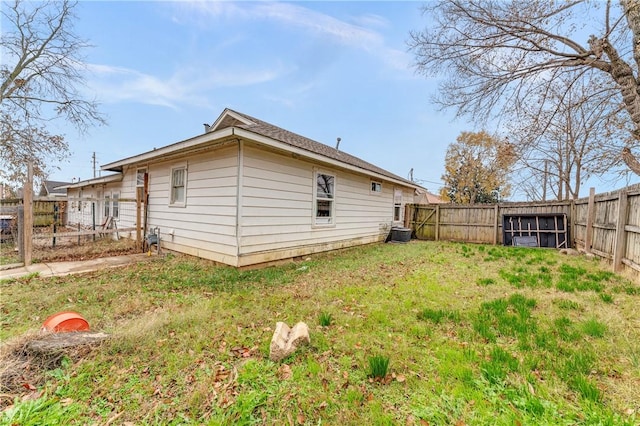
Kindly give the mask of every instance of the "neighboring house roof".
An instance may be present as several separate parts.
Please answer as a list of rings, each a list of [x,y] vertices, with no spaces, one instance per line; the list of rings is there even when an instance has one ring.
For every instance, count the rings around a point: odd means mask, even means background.
[[[58,195],[62,196],[66,195],[66,185],[69,185],[69,182],[54,181],[50,180],[46,180],[42,183],[39,195],[42,196],[49,196]]]
[[[271,141],[281,143],[276,147],[305,155],[309,157],[323,160],[348,166],[352,169],[357,169],[368,174],[380,175],[415,188],[421,188],[419,185],[345,152],[281,128],[245,114],[226,108],[211,126],[205,126],[205,134],[135,156],[102,166],[102,170],[122,171],[123,166],[138,163],[142,163],[157,158],[198,148],[215,140],[229,140],[239,136],[254,140],[258,140],[267,144]]]
[[[440,197],[427,191],[417,191],[415,198],[415,204],[433,204],[446,203]]]
[[[65,194],[67,189],[78,188],[86,187],[91,185],[102,184],[121,181],[123,179],[123,175],[120,173],[116,173],[102,177],[94,178],[86,180],[73,183],[68,183],[64,186],[60,187],[65,189]]]

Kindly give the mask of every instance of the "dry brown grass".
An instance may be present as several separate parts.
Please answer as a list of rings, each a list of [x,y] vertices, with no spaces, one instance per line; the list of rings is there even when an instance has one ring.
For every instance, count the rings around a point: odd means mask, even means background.
[[[60,366],[65,355],[63,352],[56,352],[37,354],[29,350],[29,343],[42,337],[39,333],[33,332],[19,337],[0,346],[0,408],[10,405],[15,397],[30,390],[34,390],[45,382],[46,371],[52,370]]]

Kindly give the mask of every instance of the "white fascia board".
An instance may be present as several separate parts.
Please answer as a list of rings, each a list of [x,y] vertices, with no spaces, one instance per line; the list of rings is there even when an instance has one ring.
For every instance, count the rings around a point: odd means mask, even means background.
[[[235,135],[265,145],[281,150],[287,151],[300,156],[316,161],[370,176],[379,179],[415,189],[420,188],[420,185],[412,185],[406,182],[362,168],[354,166],[344,162],[337,160],[300,148],[288,144],[283,142],[239,128],[235,128]]]
[[[57,189],[67,189],[80,188],[92,185],[109,183],[122,181],[123,177],[122,173],[115,174],[103,177],[90,179],[71,184],[63,186],[55,187]]]
[[[253,122],[239,115],[233,111],[226,107],[223,112],[216,120],[211,126],[212,132],[215,132],[217,128],[224,119],[228,116],[232,117],[237,120],[248,125],[254,124]]]
[[[207,133],[179,142],[160,148],[110,163],[101,166],[101,170],[121,171],[124,166],[136,163],[146,162],[150,160],[154,159],[180,151],[188,150],[202,144],[224,138],[233,135],[233,128],[226,128],[221,130]]]

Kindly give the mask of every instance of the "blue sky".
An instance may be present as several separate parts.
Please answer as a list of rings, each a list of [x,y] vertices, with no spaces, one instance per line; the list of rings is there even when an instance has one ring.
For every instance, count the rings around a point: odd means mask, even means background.
[[[441,112],[429,99],[437,88],[437,80],[417,75],[412,67],[413,55],[407,49],[408,31],[421,29],[427,24],[418,2],[295,2],[289,3],[255,2],[95,2],[83,1],[77,5],[76,32],[94,46],[85,52],[89,70],[86,95],[97,98],[108,121],[108,126],[95,128],[87,135],[79,135],[71,129],[62,127],[73,153],[69,163],[64,163],[49,176],[55,180],[87,179],[93,177],[91,158],[95,151],[98,164],[104,164],[203,133],[203,123],[212,123],[226,106],[326,144],[334,146],[337,136],[341,138],[341,149],[403,177],[413,168],[415,178],[433,193],[439,191],[447,146],[463,131],[479,130],[466,121],[454,121],[452,112]],[[613,183],[590,182],[599,192],[623,186],[628,182]],[[589,193],[586,184],[582,195]]]

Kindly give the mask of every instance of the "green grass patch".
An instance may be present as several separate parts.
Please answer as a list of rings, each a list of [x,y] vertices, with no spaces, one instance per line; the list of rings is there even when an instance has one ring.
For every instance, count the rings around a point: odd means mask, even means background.
[[[582,324],[582,331],[587,335],[593,337],[599,338],[604,337],[607,330],[607,326],[603,323],[594,318],[590,318]]]
[[[321,312],[319,316],[319,320],[318,321],[320,326],[327,327],[331,325],[333,321],[333,317],[331,313],[327,312]]]
[[[486,286],[491,285],[496,283],[496,281],[492,278],[478,278],[476,281],[477,284],[481,286]]]
[[[435,324],[439,324],[445,320],[453,322],[460,322],[461,318],[460,313],[456,311],[449,311],[441,309],[434,310],[434,309],[425,308],[417,314],[417,318],[421,320],[430,321]]]
[[[0,283],[0,338],[3,342],[2,356],[27,333],[37,333],[46,316],[66,309],[81,312],[94,330],[111,334],[110,340],[90,351],[69,355],[69,359],[48,373],[21,378],[25,372],[34,373],[37,365],[21,369],[14,388],[3,388],[0,393],[16,397],[0,399],[0,424],[211,424],[447,424],[638,424],[638,416],[626,411],[637,404],[637,373],[640,363],[640,332],[637,328],[637,287],[592,260],[562,256],[551,250],[414,241],[404,245],[377,244],[315,255],[306,260],[258,270],[241,271],[181,255],[155,258],[138,265],[66,277],[44,278],[36,276]],[[269,359],[270,343],[277,320],[292,325],[302,320],[310,325],[311,342],[277,364]],[[371,367],[371,355],[392,356],[392,368]],[[557,283],[570,278],[580,283],[569,294],[556,288]],[[23,399],[25,381],[36,388],[34,400]],[[615,303],[606,302],[606,295],[614,295]],[[604,286],[594,298],[595,285]]]
[[[372,356],[368,358],[369,366],[369,376],[375,378],[384,378],[387,376],[390,359],[387,356],[378,355]]]

